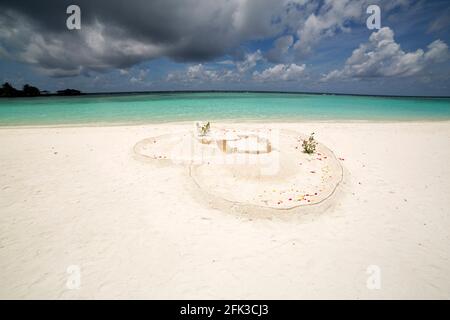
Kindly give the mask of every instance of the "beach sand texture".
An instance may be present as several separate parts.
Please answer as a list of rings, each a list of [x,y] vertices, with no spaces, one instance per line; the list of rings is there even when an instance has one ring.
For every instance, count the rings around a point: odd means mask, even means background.
[[[450,298],[450,165],[450,121],[436,122],[388,122],[212,123],[220,127],[247,130],[262,128],[304,134],[315,132],[319,142],[333,152],[343,171],[343,179],[337,191],[326,205],[310,211],[294,210],[290,214],[273,208],[262,216],[228,207],[206,195],[193,180],[192,166],[174,165],[171,160],[145,161],[134,151],[137,143],[153,137],[171,136],[192,130],[192,123],[153,124],[132,126],[0,128],[0,298],[136,298],[201,299],[396,298]],[[234,172],[217,165],[209,167],[203,164],[195,167],[197,174],[209,189],[209,181],[224,182],[223,189],[234,183],[220,177]],[[371,265],[380,270],[380,289],[371,289],[367,285]],[[70,265],[80,269],[80,287],[72,289],[66,284],[71,280]],[[282,154],[283,163],[296,163],[298,154],[293,151]],[[245,195],[245,184],[236,184],[231,196]]]

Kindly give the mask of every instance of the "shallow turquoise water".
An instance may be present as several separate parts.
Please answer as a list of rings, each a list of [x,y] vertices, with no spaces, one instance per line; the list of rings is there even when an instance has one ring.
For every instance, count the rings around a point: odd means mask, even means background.
[[[450,98],[399,98],[381,97],[270,93],[156,93],[148,94],[99,95],[72,97],[50,97],[7,99],[0,99],[0,125],[41,125],[64,124],[114,123],[137,123],[194,120],[286,120],[298,121],[307,120],[450,120]]]

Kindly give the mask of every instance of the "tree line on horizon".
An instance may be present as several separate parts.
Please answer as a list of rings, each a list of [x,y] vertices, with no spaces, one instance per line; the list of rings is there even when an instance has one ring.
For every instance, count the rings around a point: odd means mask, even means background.
[[[15,89],[9,82],[5,82],[0,89],[0,97],[30,97],[47,96],[52,94],[46,91],[42,91],[35,87],[28,84],[25,84],[21,90]],[[63,90],[57,90],[56,95],[66,96],[79,95],[81,94],[81,91],[73,89],[67,89]]]

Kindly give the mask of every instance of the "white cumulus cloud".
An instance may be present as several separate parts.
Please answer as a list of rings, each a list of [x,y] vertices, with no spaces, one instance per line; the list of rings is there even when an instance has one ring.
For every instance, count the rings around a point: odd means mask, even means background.
[[[229,81],[233,80],[235,81],[239,81],[239,75],[231,70],[224,69],[222,70],[216,70],[206,67],[202,64],[197,64],[187,67],[186,71],[178,72],[172,72],[167,75],[166,81],[173,82],[208,82]]]
[[[371,34],[368,42],[360,45],[347,60],[343,69],[339,70],[334,70],[323,77],[323,81],[342,78],[364,78],[387,77],[402,77],[416,75],[423,71],[426,67],[436,63],[445,62],[449,57],[448,46],[442,40],[437,40],[428,45],[427,50],[419,49],[413,52],[406,52],[402,50],[399,44],[394,41],[394,33],[389,27],[385,27]]]
[[[294,64],[278,64],[261,72],[253,72],[253,79],[259,81],[277,81],[281,80],[286,81],[292,81],[299,80],[304,73],[305,69],[305,64],[300,65]]]
[[[326,0],[319,6],[305,17],[300,23],[296,33],[298,38],[293,47],[296,52],[297,56],[301,58],[312,53],[317,45],[323,40],[331,37],[341,32],[351,32],[350,22],[363,24],[367,16],[365,10],[370,4],[375,4],[373,0]],[[392,10],[399,7],[407,7],[411,4],[406,0],[379,0],[375,3],[383,8],[383,13],[386,14]]]
[[[236,67],[239,72],[243,73],[255,67],[258,62],[263,59],[263,56],[260,50],[254,51],[256,52],[246,54],[243,60],[236,63]]]

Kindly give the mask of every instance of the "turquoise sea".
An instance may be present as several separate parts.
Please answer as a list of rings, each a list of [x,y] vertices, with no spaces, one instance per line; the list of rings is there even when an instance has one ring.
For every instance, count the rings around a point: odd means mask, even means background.
[[[165,93],[90,95],[71,97],[5,98],[0,99],[0,126],[15,125],[46,125],[107,123],[111,124],[160,122],[194,120],[271,120],[275,121],[338,120],[373,120],[377,121],[416,120],[450,120],[450,98],[416,98],[303,94],[282,93],[210,92],[199,92],[197,93]]]

